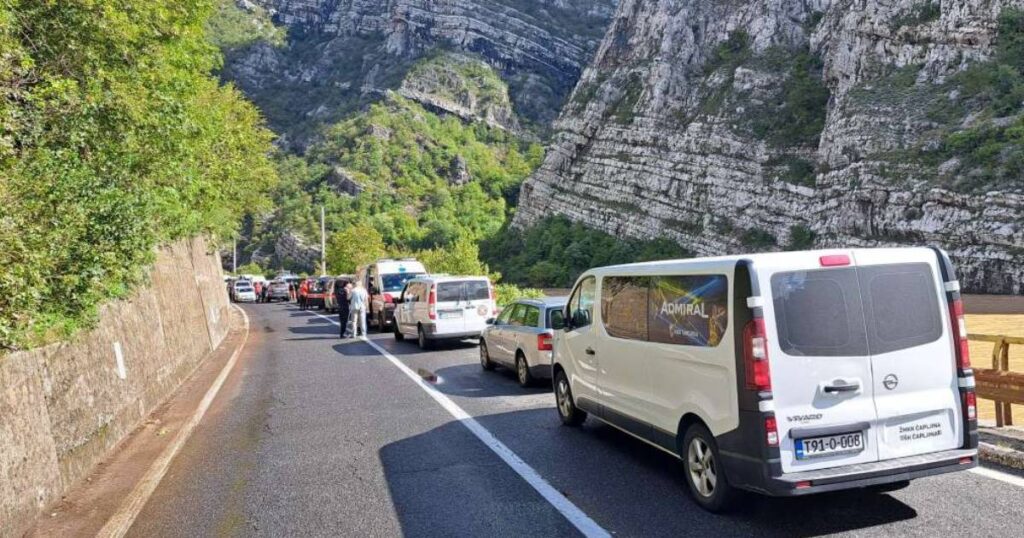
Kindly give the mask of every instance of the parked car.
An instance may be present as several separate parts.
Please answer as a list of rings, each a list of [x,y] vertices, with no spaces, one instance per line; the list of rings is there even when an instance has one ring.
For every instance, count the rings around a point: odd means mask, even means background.
[[[290,293],[289,284],[283,280],[276,280],[268,283],[267,302],[272,302],[276,300],[282,300],[286,302],[290,301]]]
[[[395,313],[394,336],[399,342],[408,336],[416,338],[421,349],[428,349],[435,341],[455,339],[479,338],[486,327],[486,321],[497,314],[493,291],[488,278],[484,276],[428,276],[424,275],[409,280],[397,299],[398,305]]]
[[[236,302],[256,302],[258,299],[251,281],[245,280],[239,280],[235,282],[233,289],[233,300]]]
[[[351,275],[341,275],[329,281],[325,293],[324,303],[326,311],[332,313],[338,312],[338,298],[339,290],[343,289],[346,284],[350,282],[354,282],[355,277]]]
[[[738,488],[776,496],[791,496],[858,487],[899,488],[913,478],[968,469],[977,466],[976,401],[958,282],[947,254],[935,249],[909,248],[776,253],[636,264],[589,270],[580,277],[565,309],[564,328],[555,332],[553,367],[557,409],[563,424],[578,425],[590,414],[684,460],[687,485],[697,503],[712,512],[728,508]]]
[[[408,281],[417,276],[424,275],[428,272],[423,264],[412,258],[399,259],[401,260],[382,259],[370,264],[358,267],[356,278],[363,283],[370,295],[370,303],[368,313],[368,323],[382,332],[388,329],[394,321],[395,299],[401,292]]]
[[[305,309],[320,308],[324,308],[325,289],[329,281],[329,277],[322,277],[318,278],[310,278],[306,280],[307,284],[307,292],[303,304]]]
[[[496,319],[488,320],[488,325],[483,332],[480,343],[480,357],[481,365],[484,370],[493,370],[495,365],[499,364],[514,369],[519,384],[524,387],[533,385],[537,379],[551,379],[551,358],[553,331],[552,324],[561,324],[566,297],[540,299],[524,299],[516,301],[506,307]]]

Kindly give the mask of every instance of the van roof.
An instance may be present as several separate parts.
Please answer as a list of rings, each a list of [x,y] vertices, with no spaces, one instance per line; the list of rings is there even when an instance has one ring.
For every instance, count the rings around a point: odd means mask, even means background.
[[[461,280],[482,280],[490,282],[488,276],[464,276],[441,274],[426,274],[424,275],[420,275],[410,280],[413,280],[435,282],[443,282]]]
[[[561,297],[526,298],[524,298],[515,300],[514,303],[520,303],[540,306],[545,307],[550,307],[563,306],[568,302],[568,297]]]
[[[734,266],[738,261],[749,260],[756,266],[785,267],[797,259],[806,259],[811,256],[818,257],[833,254],[851,254],[855,257],[858,252],[884,253],[888,251],[905,255],[909,251],[919,251],[923,259],[934,259],[936,253],[928,247],[901,247],[896,248],[848,249],[825,249],[809,251],[795,251],[729,255],[725,256],[667,260],[599,267],[588,270],[583,274],[598,276],[623,272],[646,273],[653,273],[667,269],[682,268],[697,270],[715,270],[724,271]]]

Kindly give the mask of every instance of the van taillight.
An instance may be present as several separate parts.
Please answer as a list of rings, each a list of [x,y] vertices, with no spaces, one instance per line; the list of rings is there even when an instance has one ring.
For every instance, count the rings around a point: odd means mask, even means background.
[[[540,351],[552,351],[552,336],[546,333],[542,333],[537,335],[537,349]]]
[[[383,292],[382,297],[383,302],[389,304],[393,304],[394,300],[393,296],[389,293],[384,293]]]
[[[762,391],[771,390],[770,370],[769,363],[764,318],[755,318],[748,323],[744,329],[744,354],[746,387],[751,390]]]
[[[436,292],[434,288],[431,288],[428,297],[428,315],[429,319],[434,320],[437,318],[436,309]]]
[[[774,416],[765,417],[765,440],[768,447],[778,447],[779,443],[779,437],[777,429],[777,422]]]
[[[968,420],[976,420],[977,416],[977,404],[976,393],[973,391],[969,391],[964,394],[964,404]]]
[[[955,345],[957,364],[958,368],[963,369],[967,369],[971,368],[968,337],[965,320],[963,302],[960,298],[953,300],[950,304],[950,314]]]

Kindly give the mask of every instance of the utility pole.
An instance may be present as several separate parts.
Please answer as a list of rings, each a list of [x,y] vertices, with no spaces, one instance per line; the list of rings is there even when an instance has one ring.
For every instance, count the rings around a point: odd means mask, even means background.
[[[326,275],[326,251],[325,228],[325,210],[324,206],[321,206],[321,275]]]
[[[233,242],[232,265],[233,268],[232,273],[237,275],[237,238],[233,238]]]

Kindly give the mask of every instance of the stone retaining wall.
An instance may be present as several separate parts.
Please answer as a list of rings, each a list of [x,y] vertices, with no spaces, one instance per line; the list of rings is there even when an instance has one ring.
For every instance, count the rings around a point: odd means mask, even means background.
[[[33,350],[0,356],[0,537],[18,536],[39,512],[84,476],[195,370],[205,356],[219,345],[229,331],[230,307],[223,283],[219,255],[201,238],[174,244],[159,251],[148,286],[140,289],[131,299],[104,305],[98,326],[68,342]]]

